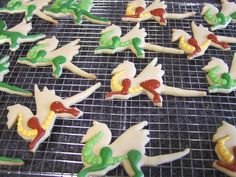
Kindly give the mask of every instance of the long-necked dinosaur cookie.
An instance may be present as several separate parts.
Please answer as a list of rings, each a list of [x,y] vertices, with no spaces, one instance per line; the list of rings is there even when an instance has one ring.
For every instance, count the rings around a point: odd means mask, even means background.
[[[213,31],[218,29],[222,29],[226,28],[231,21],[236,22],[236,3],[234,2],[230,2],[227,0],[221,0],[222,4],[222,8],[220,12],[219,11],[214,5],[206,3],[203,8],[201,14],[202,15],[203,15],[206,22],[212,26],[211,29]]]
[[[3,82],[4,77],[9,71],[8,67],[9,67],[10,64],[8,60],[10,59],[8,58],[10,57],[6,56],[0,59],[0,91],[7,92],[5,93],[15,94],[23,96],[32,96],[32,93],[28,91],[21,88],[19,88],[15,86],[10,85],[5,82]]]
[[[24,165],[24,161],[21,159],[17,158],[13,158],[2,156],[0,156],[0,165],[2,165],[6,166],[4,165],[9,166],[20,166]]]
[[[64,99],[56,95],[54,90],[49,90],[45,87],[41,92],[35,84],[35,99],[37,111],[35,116],[28,107],[23,106],[19,104],[14,105],[7,108],[9,112],[7,116],[8,120],[7,124],[10,129],[17,121],[17,131],[20,136],[25,140],[30,141],[29,146],[29,151],[35,152],[40,144],[47,138],[48,138],[54,125],[54,123],[57,117],[63,117],[78,118],[84,113],[75,107],[69,107],[72,105],[82,101],[92,94],[93,92],[101,86],[101,83],[97,83],[96,85],[92,86],[83,92],[77,94],[68,98]]]
[[[164,47],[161,46],[148,43],[145,42],[145,38],[147,35],[146,31],[145,33],[145,28],[140,29],[140,24],[138,23],[135,27],[126,34],[125,35],[121,37],[122,32],[120,27],[115,25],[114,24],[108,27],[101,31],[101,34],[99,42],[99,47],[95,49],[95,54],[101,54],[103,53],[108,54],[112,54],[123,51],[129,49],[138,57],[140,58],[144,58],[145,57],[145,53],[144,49],[162,53],[184,54],[184,51],[172,48]]]
[[[224,121],[223,120],[221,128],[219,127],[213,137],[213,142],[216,142],[215,151],[219,160],[217,160],[213,163],[213,167],[231,177],[236,177],[236,128],[232,125]]]
[[[181,14],[177,13],[167,13],[166,10],[167,6],[165,3],[165,1],[155,0],[147,7],[146,8],[146,4],[145,0],[134,0],[129,3],[128,3],[125,16],[121,19],[124,21],[138,22],[145,21],[151,19],[153,19],[161,25],[167,25],[167,19],[182,19],[190,17],[195,15],[197,13],[195,12],[189,12]]]
[[[0,12],[13,14],[18,13],[25,13],[25,20],[30,22],[34,14],[35,15],[46,21],[51,22],[57,24],[58,22],[52,18],[41,11],[41,10],[51,2],[51,0],[10,0],[8,3],[6,8],[0,8]]]
[[[212,57],[211,61],[204,67],[201,69],[206,72],[207,72],[207,79],[210,86],[208,88],[210,93],[229,93],[235,90],[236,88],[236,53],[235,53],[233,58],[230,70],[230,72],[228,66],[222,59],[217,59],[219,58]]]
[[[28,65],[33,67],[46,66],[52,66],[53,70],[53,76],[56,78],[60,77],[62,73],[63,68],[65,68],[78,75],[84,77],[92,79],[96,79],[96,75],[88,73],[82,70],[72,63],[71,61],[75,55],[79,53],[79,51],[80,45],[78,45],[79,41],[79,39],[77,39],[57,49],[59,41],[57,40],[55,36],[51,37],[53,38],[48,38],[44,40],[38,42],[36,46],[35,46],[27,53],[27,57],[19,58],[17,62],[19,63]]]
[[[160,155],[155,156],[151,157],[145,155],[145,148],[146,144],[150,141],[149,135],[149,131],[143,128],[148,125],[148,122],[146,121],[141,122],[131,127],[127,130],[121,135],[111,144],[112,135],[110,130],[106,124],[94,121],[92,127],[88,129],[81,142],[86,143],[82,150],[82,160],[85,167],[78,173],[78,177],[99,176],[104,176],[110,171],[120,165],[122,165],[129,176],[136,177],[143,177],[144,175],[141,169],[142,166],[155,166],[160,165],[164,163],[168,163],[181,158],[188,154],[191,149],[187,148],[183,151],[170,154]]]
[[[205,51],[211,46],[218,48],[222,50],[230,50],[230,47],[228,43],[236,43],[236,38],[216,35],[207,28],[201,25],[201,23],[198,27],[193,21],[191,25],[192,30],[193,34],[193,38],[190,34],[182,30],[176,29],[173,30],[172,38],[172,42],[179,40],[179,48],[183,50],[187,55],[188,53],[188,59],[191,59],[204,55]]]
[[[55,2],[48,8],[43,12],[46,13],[46,14],[56,18],[72,16],[75,20],[77,24],[81,24],[82,22],[83,17],[93,23],[104,24],[110,24],[110,22],[108,19],[96,16],[91,14],[90,11],[94,4],[93,5],[93,0],[79,0],[81,1],[75,0],[55,0]]]
[[[135,77],[136,73],[136,69],[133,62],[125,61],[117,66],[112,72],[112,75],[114,75],[111,80],[111,89],[112,91],[106,94],[107,99],[128,99],[139,95],[145,93],[152,100],[154,104],[158,106],[162,106],[162,99],[161,94],[185,97],[197,97],[206,96],[206,92],[202,91],[187,90],[173,87],[167,86],[163,84],[162,76],[164,75],[164,71],[161,68],[161,63],[156,66],[157,62],[157,58],[154,58],[144,69],[139,75]]]
[[[36,35],[28,35],[32,28],[32,24],[30,23],[26,23],[26,22],[24,19],[22,22],[11,28],[7,29],[7,26],[5,22],[0,20],[0,44],[9,43],[10,47],[10,50],[15,51],[19,48],[20,43],[31,42],[36,41],[40,39],[45,38],[45,35],[40,34]]]

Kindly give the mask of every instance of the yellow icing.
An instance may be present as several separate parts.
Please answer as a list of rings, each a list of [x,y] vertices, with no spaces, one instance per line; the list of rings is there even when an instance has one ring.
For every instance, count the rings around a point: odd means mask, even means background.
[[[126,15],[135,15],[135,9],[134,11],[135,7],[135,6],[131,4],[128,4],[127,7],[126,11]]]
[[[32,139],[36,137],[38,132],[36,131],[38,130],[28,130],[24,129],[23,124],[23,118],[22,113],[19,113],[18,116],[17,129],[18,133],[22,135],[22,136],[26,138],[30,138]],[[51,111],[50,111],[47,117],[44,121],[42,125],[42,128],[45,130],[47,130],[50,125],[51,124],[55,114],[55,112]]]
[[[225,145],[225,142],[229,140],[230,139],[232,138],[230,136],[226,136],[222,138],[217,141],[216,148],[218,152],[221,157],[221,158],[225,163],[229,163],[229,164],[233,162],[234,161],[234,157],[230,152]]]
[[[142,13],[141,12],[140,17],[148,17],[153,16],[149,13],[151,12],[144,12],[146,13]]]

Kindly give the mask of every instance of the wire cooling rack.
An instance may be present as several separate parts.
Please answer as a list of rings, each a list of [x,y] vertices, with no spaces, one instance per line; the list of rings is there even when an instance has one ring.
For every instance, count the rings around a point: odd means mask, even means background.
[[[196,176],[203,177],[209,176],[214,177],[223,177],[223,174],[214,170],[211,165],[216,158],[212,136],[223,119],[236,126],[236,101],[235,92],[226,95],[220,94],[212,94],[202,98],[184,98],[168,96],[163,96],[163,108],[158,108],[153,105],[146,95],[139,96],[129,100],[117,100],[109,101],[104,99],[104,95],[109,89],[112,69],[124,60],[129,60],[135,63],[136,68],[140,72],[154,57],[158,57],[165,71],[164,84],[188,89],[207,90],[205,75],[200,69],[209,61],[211,56],[222,58],[230,65],[236,45],[232,45],[232,50],[224,52],[211,47],[204,56],[188,61],[184,55],[163,54],[146,51],[146,58],[142,60],[135,57],[131,52],[127,51],[113,55],[94,55],[94,50],[98,45],[99,33],[106,25],[97,25],[84,21],[81,26],[77,26],[72,19],[60,19],[57,27],[34,16],[32,33],[44,33],[48,36],[56,35],[60,42],[61,46],[77,38],[81,39],[81,46],[80,53],[73,58],[73,63],[85,70],[97,75],[97,81],[102,82],[102,87],[87,99],[75,106],[85,112],[84,116],[76,120],[67,119],[57,119],[51,135],[45,142],[41,144],[36,153],[32,153],[27,150],[27,142],[17,135],[16,126],[9,130],[6,125],[7,119],[7,106],[18,103],[29,107],[35,111],[35,105],[34,98],[25,98],[0,92],[0,154],[25,159],[25,165],[21,167],[0,167],[0,176],[71,176],[82,168],[81,151],[83,146],[80,142],[84,134],[91,125],[92,121],[96,120],[107,123],[113,134],[113,140],[132,125],[146,119],[149,123],[148,128],[150,132],[151,141],[146,147],[148,155],[153,155],[170,153],[182,150],[187,147],[191,148],[191,153],[182,159],[153,168],[143,168],[145,176],[154,177],[184,177]],[[11,57],[10,73],[5,76],[4,81],[29,90],[33,92],[34,84],[38,84],[41,89],[45,86],[51,89],[55,89],[57,94],[63,97],[67,97],[84,90],[96,82],[78,77],[65,69],[62,76],[56,80],[51,76],[51,67],[33,68],[16,63],[17,57],[24,56],[35,43],[21,44],[20,49],[15,52],[9,52],[9,45],[1,45],[0,52],[1,56],[7,54]],[[199,13],[195,17],[182,20],[169,20],[167,27],[161,27],[152,20],[140,23],[145,28],[148,34],[147,41],[156,44],[172,47],[177,47],[177,43],[171,43],[171,29],[178,28],[191,32],[190,24],[193,19],[198,24],[207,25],[199,14],[202,4],[184,3],[168,3],[168,11],[173,12],[195,11]],[[121,26],[124,34],[133,28],[134,24],[120,21],[129,0],[97,0],[92,11],[95,15],[108,18],[117,25]],[[13,15],[1,14],[0,19],[6,20],[9,27],[21,22],[23,15]],[[236,28],[230,25],[227,29],[215,32],[219,35],[236,36]],[[127,176],[123,169],[120,167],[108,173],[108,176]]]

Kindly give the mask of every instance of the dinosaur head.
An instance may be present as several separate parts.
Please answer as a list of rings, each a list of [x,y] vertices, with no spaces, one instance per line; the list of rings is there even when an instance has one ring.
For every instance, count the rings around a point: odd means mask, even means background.
[[[228,69],[229,70],[227,63],[226,65],[223,60],[218,58],[212,57],[210,62],[208,62],[208,64],[204,67],[202,69],[203,71],[208,72],[212,69],[216,67],[220,67],[220,70],[219,75],[221,75],[223,73],[228,73]]]

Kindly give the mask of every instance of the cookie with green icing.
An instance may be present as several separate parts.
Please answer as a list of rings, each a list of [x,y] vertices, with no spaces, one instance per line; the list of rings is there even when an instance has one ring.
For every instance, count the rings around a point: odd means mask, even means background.
[[[20,23],[13,27],[7,29],[7,26],[5,22],[1,20],[0,21],[0,44],[8,43],[10,46],[10,50],[12,51],[16,51],[19,47],[21,43],[32,42],[36,41],[40,39],[45,38],[45,35],[41,34],[33,35],[28,35],[32,28],[32,24],[30,23],[28,23],[24,20]]]
[[[96,16],[91,13],[90,12],[90,11],[94,4],[93,5],[93,0],[55,0],[53,4],[49,7],[44,10],[44,14],[45,12],[46,14],[56,18],[65,17],[72,17],[74,18],[76,23],[79,24],[83,23],[82,22],[83,17],[93,23],[102,24],[110,24],[110,22],[108,19]]]
[[[52,66],[53,70],[53,73],[52,73],[55,78],[59,78],[61,76],[63,68],[65,68],[78,75],[87,78],[92,79],[96,79],[96,75],[88,73],[84,71],[71,62],[71,61],[75,55],[79,53],[79,51],[80,45],[78,45],[79,41],[79,39],[77,39],[57,49],[59,42],[54,35],[52,38],[48,38],[38,42],[33,48],[29,50],[26,57],[22,57],[18,59],[17,63],[25,64],[33,67],[48,66]]]
[[[120,165],[122,165],[129,176],[136,177],[143,177],[144,175],[141,168],[143,166],[156,166],[160,165],[164,163],[168,163],[183,157],[191,151],[188,148],[183,151],[170,154],[153,156],[152,157],[145,155],[145,146],[149,143],[150,139],[148,136],[150,132],[146,129],[143,128],[148,125],[148,121],[144,121],[134,125],[127,130],[122,134],[113,142],[111,144],[112,135],[110,130],[106,124],[94,121],[92,127],[88,129],[87,133],[83,137],[81,142],[85,144],[82,150],[82,160],[85,167],[78,173],[78,177],[99,176],[104,176],[111,170],[116,168]]]
[[[10,0],[5,8],[0,8],[0,13],[6,13],[13,14],[24,13],[25,15],[25,20],[29,22],[30,21],[32,20],[33,16],[34,15],[35,15],[44,20],[52,23],[57,24],[58,22],[49,16],[42,12],[43,7],[47,6],[51,1],[52,0]]]
[[[3,82],[4,76],[9,72],[9,68],[8,70],[10,64],[9,62],[9,58],[10,57],[6,56],[0,59],[0,91],[6,92],[6,93],[19,95],[24,96],[32,96],[32,93],[28,91],[18,87],[7,84],[9,83]]]
[[[207,73],[207,80],[209,84],[210,85],[208,89],[210,93],[229,93],[235,90],[236,90],[236,53],[235,53],[233,58],[231,66],[230,71],[228,66],[223,60],[218,58],[212,57],[210,62],[204,67],[201,69]]]
[[[24,161],[21,159],[17,158],[13,158],[2,156],[0,156],[0,165],[9,166],[20,166],[24,165]]]
[[[218,9],[218,8],[211,4],[207,3],[206,2],[202,10],[201,15],[204,16],[205,21],[210,25],[211,25],[211,30],[213,31],[219,29],[223,29],[227,27],[231,22],[235,23],[236,21],[236,3],[234,2],[230,2],[227,0],[221,0],[222,5],[221,10],[220,12]]]

